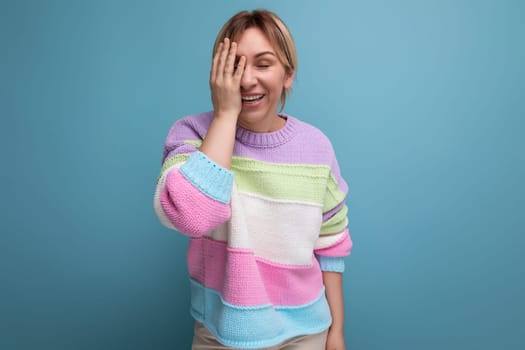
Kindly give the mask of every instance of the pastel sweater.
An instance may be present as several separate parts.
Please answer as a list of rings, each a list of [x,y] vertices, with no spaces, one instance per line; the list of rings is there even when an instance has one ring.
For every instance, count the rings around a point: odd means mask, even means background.
[[[231,171],[215,163],[198,150],[213,117],[212,111],[179,119],[169,131],[164,148],[163,162],[154,198],[154,207],[157,215],[163,224],[190,237],[187,259],[191,292],[191,315],[199,321],[224,345],[237,348],[253,348],[270,347],[295,336],[319,333],[327,329],[331,323],[330,310],[326,299],[321,270],[341,272],[345,269],[343,257],[349,255],[352,244],[347,227],[347,208],[345,201],[348,188],[341,175],[331,143],[325,135],[316,128],[289,115],[281,115],[287,119],[285,126],[278,131],[267,133],[255,133],[237,126]]]

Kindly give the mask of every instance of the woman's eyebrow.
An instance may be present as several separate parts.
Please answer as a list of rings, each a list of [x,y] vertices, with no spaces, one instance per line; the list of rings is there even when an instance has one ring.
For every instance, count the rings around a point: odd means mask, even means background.
[[[265,52],[261,52],[255,55],[255,57],[258,57],[269,54],[273,56],[275,56],[275,54],[273,52],[269,51],[263,51]]]
[[[271,51],[263,51],[265,52],[261,52],[255,55],[254,58],[258,58],[265,55],[271,55],[275,57],[276,57],[275,53]],[[240,55],[236,55],[235,59],[238,60],[239,60],[241,56]]]

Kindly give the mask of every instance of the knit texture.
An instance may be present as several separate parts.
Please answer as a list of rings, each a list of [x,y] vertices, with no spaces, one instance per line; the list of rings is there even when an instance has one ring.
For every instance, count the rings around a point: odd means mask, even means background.
[[[170,130],[165,143],[161,169],[154,198],[155,212],[163,224],[190,237],[187,260],[191,292],[191,313],[195,319],[203,323],[220,342],[227,346],[246,349],[270,347],[296,336],[322,332],[330,326],[331,318],[322,280],[322,271],[342,272],[344,268],[344,257],[350,254],[352,243],[347,226],[348,209],[345,203],[348,187],[341,175],[333,149],[327,137],[316,128],[289,115],[282,115],[286,120],[285,126],[278,131],[267,133],[257,133],[237,127],[231,171],[215,163],[198,150],[213,118],[213,111],[181,118]]]

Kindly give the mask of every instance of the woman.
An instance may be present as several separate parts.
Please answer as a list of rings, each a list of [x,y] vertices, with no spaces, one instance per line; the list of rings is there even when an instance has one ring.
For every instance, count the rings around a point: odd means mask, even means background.
[[[280,18],[269,10],[236,13],[223,27],[216,38],[210,78],[213,111],[188,116],[177,121],[169,131],[164,148],[163,164],[155,196],[155,210],[162,223],[189,236],[188,265],[191,290],[191,314],[196,319],[193,349],[341,349],[345,349],[343,329],[344,313],[341,273],[344,269],[343,257],[349,255],[352,244],[347,227],[347,210],[345,200],[348,188],[341,175],[330,141],[320,130],[289,115],[277,112],[279,104],[283,108],[297,69],[296,51],[291,34]]]

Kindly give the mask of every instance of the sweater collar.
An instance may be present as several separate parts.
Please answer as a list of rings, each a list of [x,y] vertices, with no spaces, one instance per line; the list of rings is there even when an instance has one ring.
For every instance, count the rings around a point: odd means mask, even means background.
[[[278,130],[271,132],[263,132],[263,133],[251,131],[238,126],[236,130],[236,139],[241,143],[250,147],[263,148],[277,147],[289,141],[294,136],[297,122],[295,118],[285,114],[279,114],[279,116],[286,119],[286,122],[284,126]]]

